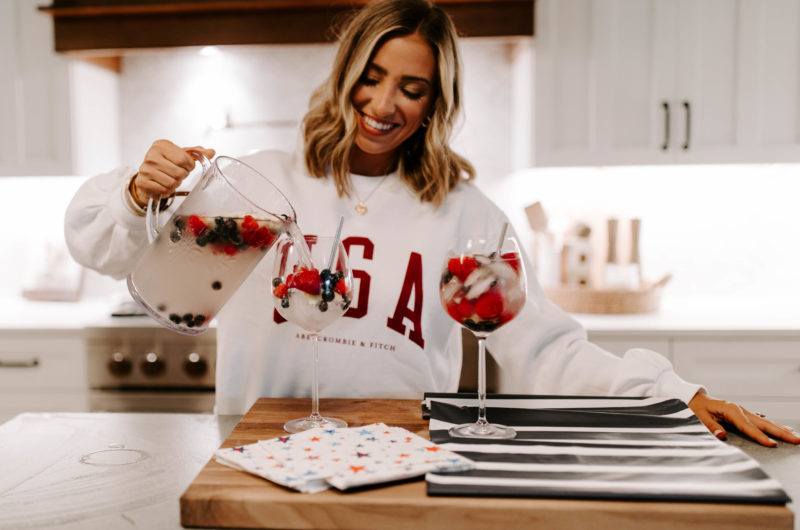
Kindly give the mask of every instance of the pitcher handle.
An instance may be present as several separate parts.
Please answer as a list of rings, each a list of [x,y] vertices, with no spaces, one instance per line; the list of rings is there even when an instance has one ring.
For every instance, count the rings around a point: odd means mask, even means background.
[[[176,195],[181,196],[188,195],[188,192],[177,192],[164,200],[160,195],[155,199],[153,195],[149,198],[145,214],[146,231],[149,243],[152,243],[158,235],[159,231],[159,215],[162,209],[166,209],[169,204],[163,206],[164,201],[169,200]],[[200,163],[202,167],[202,174],[205,175],[211,168],[211,161],[200,152],[195,150],[187,150],[187,153]]]

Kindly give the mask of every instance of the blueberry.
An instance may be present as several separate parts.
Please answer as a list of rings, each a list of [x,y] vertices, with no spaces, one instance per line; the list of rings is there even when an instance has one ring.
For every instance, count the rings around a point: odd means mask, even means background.
[[[215,225],[218,226],[222,226],[224,223],[224,218],[219,216],[215,217]]]
[[[328,269],[323,269],[320,273],[320,277],[323,282],[328,281],[331,277],[331,271]]]
[[[323,300],[319,302],[319,309],[322,313],[323,312],[327,311],[328,307],[327,301]]]
[[[351,303],[351,301],[346,295],[342,295],[343,303],[343,309],[347,310],[349,307]]]
[[[221,282],[219,281],[215,281],[211,284],[213,290],[220,290],[222,286]],[[201,316],[203,315],[199,315],[197,316]]]
[[[200,326],[204,323],[206,319],[205,315],[199,314],[197,315],[196,315],[193,322],[195,326]]]
[[[196,239],[196,244],[199,246],[204,247],[207,243],[207,239],[201,236]]]
[[[169,316],[169,318],[172,322],[176,324],[180,324],[182,320],[180,316],[179,315],[175,313],[171,313]]]
[[[452,273],[448,270],[443,275],[441,281],[442,284],[447,284],[453,277]]]
[[[344,279],[344,275],[343,271],[339,270],[338,270],[333,274],[333,278],[337,281],[343,279]]]
[[[175,242],[176,242],[180,241],[181,237],[181,232],[178,230],[172,230],[170,234],[170,241]]]
[[[282,279],[279,277],[275,277],[274,279],[273,277],[272,283],[273,287],[276,287],[283,283]]]
[[[335,295],[333,291],[334,290],[323,290],[321,294],[321,297],[323,301],[328,302],[332,301],[334,299]]]
[[[176,217],[174,221],[174,225],[179,229],[183,229],[185,226],[185,222],[183,216],[178,216],[180,217]]]
[[[289,298],[287,297],[283,297],[281,300],[281,307],[284,308],[288,308],[289,306]]]
[[[194,318],[194,315],[190,313],[187,313],[183,315],[182,320],[188,324],[188,323],[193,322]]]

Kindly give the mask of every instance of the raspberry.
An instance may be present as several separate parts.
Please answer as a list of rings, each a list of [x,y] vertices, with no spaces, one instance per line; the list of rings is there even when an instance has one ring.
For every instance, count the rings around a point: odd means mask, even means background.
[[[343,279],[339,279],[334,288],[335,292],[341,295],[344,295],[347,291],[347,287],[345,282]]]
[[[475,309],[475,302],[466,298],[462,298],[460,302],[457,305],[457,310],[462,319],[466,319],[472,315]]]
[[[279,284],[273,289],[272,294],[277,298],[282,298],[286,296],[287,294],[287,289],[288,291],[286,284]]]
[[[200,236],[205,233],[208,228],[205,222],[198,216],[193,214],[189,216],[188,221],[188,227],[192,234],[196,237]]]
[[[471,273],[478,268],[478,264],[476,260],[469,256],[463,256],[459,258],[451,258],[448,262],[448,268],[449,272],[459,278],[462,283],[465,282]]]
[[[311,295],[317,295],[320,293],[321,281],[318,270],[314,269],[302,269],[294,275],[293,282],[293,287]]]
[[[521,268],[521,262],[519,257],[516,252],[509,252],[501,254],[501,259],[505,260],[513,269],[519,275]]]
[[[480,319],[487,320],[491,320],[496,318],[502,314],[503,308],[503,298],[498,292],[490,290],[482,294],[475,303],[475,312]]]

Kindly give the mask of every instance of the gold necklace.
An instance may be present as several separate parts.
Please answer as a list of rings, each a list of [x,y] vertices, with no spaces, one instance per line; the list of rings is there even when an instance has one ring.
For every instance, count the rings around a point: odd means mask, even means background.
[[[366,197],[362,200],[355,186],[353,186],[353,190],[355,194],[358,201],[354,208],[354,212],[359,215],[365,215],[368,211],[366,204],[367,200],[372,196],[383,183],[389,175],[385,175],[381,180],[378,185],[374,187]]]

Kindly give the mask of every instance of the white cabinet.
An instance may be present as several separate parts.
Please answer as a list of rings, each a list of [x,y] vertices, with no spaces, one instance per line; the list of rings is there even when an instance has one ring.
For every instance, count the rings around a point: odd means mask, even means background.
[[[52,22],[49,16],[37,10],[39,0],[13,0],[0,3],[0,70],[3,74],[0,78],[0,167],[0,175],[55,175],[72,173],[69,70],[67,58],[54,54],[52,40]]]
[[[0,423],[22,412],[45,411],[53,412],[70,411],[88,411],[88,391],[86,357],[84,342],[80,330],[70,331],[49,331],[32,330],[28,331],[7,331],[0,334]]]
[[[730,338],[710,337],[677,338],[672,341],[673,363],[676,371],[688,380],[700,383],[707,387],[710,394],[737,403],[755,412],[762,412],[772,419],[796,425],[800,423],[800,337],[772,336],[765,335]]]
[[[535,165],[594,165],[800,161],[800,0],[769,0],[762,2],[735,0],[540,0],[537,4],[535,54]]]

